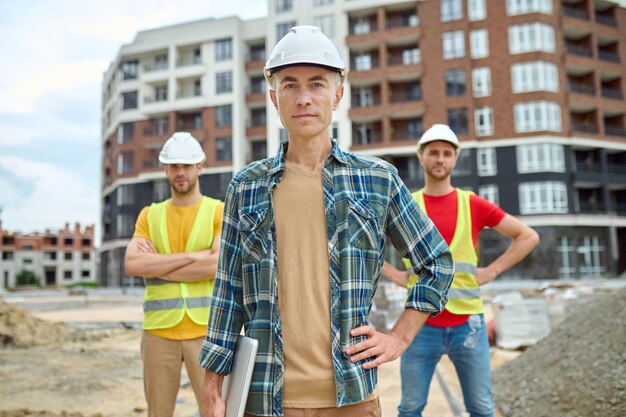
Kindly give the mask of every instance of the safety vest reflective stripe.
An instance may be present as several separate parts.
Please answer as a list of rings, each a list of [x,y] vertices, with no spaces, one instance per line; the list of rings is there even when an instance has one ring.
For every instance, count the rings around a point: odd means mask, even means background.
[[[144,312],[149,311],[166,310],[182,308],[183,306],[183,300],[179,298],[173,299],[167,299],[148,301],[144,301]]]
[[[144,278],[144,285],[147,286],[159,285],[170,284],[173,282],[157,278]]]
[[[474,275],[476,274],[476,268],[474,265],[467,263],[459,262],[455,262],[454,264],[455,268],[455,272],[460,273],[466,273]]]
[[[186,303],[188,308],[202,308],[209,307],[211,298],[209,297],[191,297],[186,299]]]
[[[470,289],[450,288],[448,292],[448,299],[459,299],[476,298],[480,297],[481,293],[480,288]]]

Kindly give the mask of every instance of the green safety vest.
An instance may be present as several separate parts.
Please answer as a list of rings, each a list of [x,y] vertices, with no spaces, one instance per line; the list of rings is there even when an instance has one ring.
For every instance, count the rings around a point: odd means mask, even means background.
[[[483,303],[480,293],[480,287],[476,279],[476,270],[478,263],[478,256],[472,238],[470,199],[471,191],[465,191],[457,188],[458,210],[455,233],[449,246],[454,261],[455,271],[454,278],[448,293],[448,302],[445,309],[455,314],[478,314],[484,311]],[[422,210],[427,213],[422,189],[413,193],[414,198]],[[409,281],[408,288],[414,286],[418,280],[417,275],[411,275]],[[405,259],[405,264],[410,267],[409,261]]]
[[[207,325],[208,321],[210,298],[213,291],[214,279],[189,283],[168,281],[157,278],[143,279],[146,287],[143,306],[144,312],[143,329],[147,330],[169,328],[174,327],[183,319],[185,312],[196,324]],[[213,225],[215,210],[220,201],[203,196],[184,252],[190,252],[208,249],[212,247],[214,235],[214,229]],[[169,200],[152,204],[148,213],[149,238],[159,253],[168,254],[172,253],[168,239],[166,210]]]

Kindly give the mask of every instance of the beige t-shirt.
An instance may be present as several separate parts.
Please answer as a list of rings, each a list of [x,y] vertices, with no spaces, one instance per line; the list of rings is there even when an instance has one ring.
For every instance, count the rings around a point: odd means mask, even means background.
[[[330,310],[330,284],[328,251],[322,182],[322,178],[305,172],[292,163],[286,161],[284,179],[274,189],[273,196],[276,224],[278,263],[278,292],[280,319],[282,324],[285,365],[283,406],[287,408],[320,408],[335,407],[336,401],[334,375],[332,363]]]

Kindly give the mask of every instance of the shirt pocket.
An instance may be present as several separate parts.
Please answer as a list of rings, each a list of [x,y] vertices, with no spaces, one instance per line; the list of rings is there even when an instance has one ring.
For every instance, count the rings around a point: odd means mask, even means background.
[[[349,199],[348,227],[349,239],[350,244],[364,250],[373,249],[379,249],[381,240],[381,227],[384,210],[383,205],[379,202],[372,200],[363,200],[352,198]]]
[[[268,230],[267,221],[268,209],[262,209],[253,211],[240,211],[238,227],[240,233],[242,245],[242,259],[243,263],[257,263],[266,257],[268,244],[267,240]]]

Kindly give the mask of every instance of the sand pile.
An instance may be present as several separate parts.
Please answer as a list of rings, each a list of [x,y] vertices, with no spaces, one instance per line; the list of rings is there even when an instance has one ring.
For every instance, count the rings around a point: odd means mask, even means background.
[[[58,343],[68,339],[71,335],[71,330],[62,324],[50,322],[36,318],[22,308],[13,305],[0,300],[0,347],[12,346],[23,347],[52,344]]]
[[[581,305],[547,337],[515,359],[499,367],[493,374],[493,388],[496,405],[505,417],[626,417],[626,288],[611,294],[597,296],[585,306]]]
[[[71,412],[67,412],[63,411],[59,414],[46,411],[37,411],[26,409],[17,409],[19,410],[0,411],[0,417],[86,417],[81,413]],[[98,413],[89,417],[102,417],[102,414]]]

